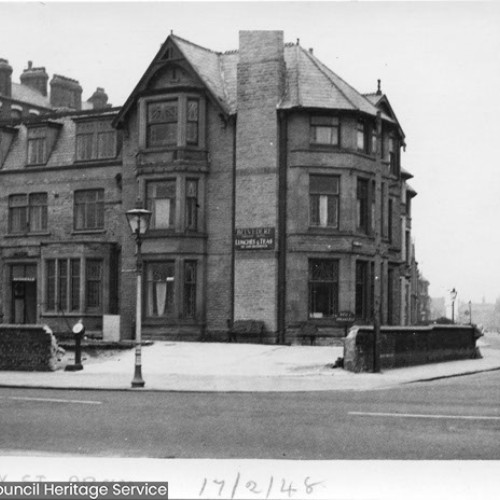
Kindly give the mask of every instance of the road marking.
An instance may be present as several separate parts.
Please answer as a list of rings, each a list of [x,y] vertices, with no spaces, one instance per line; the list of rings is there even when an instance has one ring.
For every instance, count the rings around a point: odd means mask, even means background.
[[[25,397],[17,397],[13,396],[8,399],[16,400],[29,401],[48,402],[59,403],[80,404],[84,404],[99,405],[103,403],[99,401],[83,400],[69,400],[63,399],[47,398]]]
[[[500,420],[500,416],[469,416],[451,415],[447,415],[419,414],[414,414],[392,413],[359,412],[349,412],[350,415],[367,416],[384,416],[389,417],[412,418],[417,418],[440,419],[453,419],[476,420]]]

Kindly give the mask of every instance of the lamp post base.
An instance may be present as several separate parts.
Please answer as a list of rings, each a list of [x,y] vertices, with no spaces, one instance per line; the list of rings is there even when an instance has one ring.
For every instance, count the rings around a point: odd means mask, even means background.
[[[144,387],[145,386],[145,382],[142,377],[142,374],[141,365],[135,365],[135,370],[134,377],[131,384],[132,388]]]

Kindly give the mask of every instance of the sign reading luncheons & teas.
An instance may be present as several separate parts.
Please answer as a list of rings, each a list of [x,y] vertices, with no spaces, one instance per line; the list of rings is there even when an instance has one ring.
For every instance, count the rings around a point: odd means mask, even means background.
[[[237,228],[235,231],[235,248],[238,250],[271,250],[275,248],[275,227],[261,227],[259,228]]]

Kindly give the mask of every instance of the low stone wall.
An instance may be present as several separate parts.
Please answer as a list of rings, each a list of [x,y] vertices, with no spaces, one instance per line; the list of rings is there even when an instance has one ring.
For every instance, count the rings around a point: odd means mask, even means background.
[[[0,325],[0,370],[33,371],[53,371],[57,369],[58,361],[58,356],[60,352],[56,339],[52,332],[48,327],[41,325]]]
[[[461,359],[469,359],[477,357],[476,340],[481,335],[474,326],[464,325],[432,325],[423,327],[381,327],[379,348],[381,368],[392,368]],[[354,372],[369,372],[373,370],[374,335],[372,326],[355,326],[350,331],[344,343],[344,369]]]

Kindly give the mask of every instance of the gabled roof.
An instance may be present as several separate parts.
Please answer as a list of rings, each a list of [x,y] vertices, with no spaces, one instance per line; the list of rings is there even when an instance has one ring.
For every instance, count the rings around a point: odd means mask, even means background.
[[[379,101],[373,99],[371,94],[363,95],[337,75],[311,53],[297,44],[285,44],[284,57],[286,65],[286,91],[278,107],[282,109],[311,108],[352,111],[356,111],[374,116],[382,110],[382,119],[399,125],[393,113],[386,113],[378,105]],[[229,115],[237,113],[237,65],[239,61],[239,51],[233,51],[222,53],[213,51],[171,34],[164,43],[132,93],[127,100],[116,122],[120,122],[125,116],[135,100],[137,93],[146,88],[147,82],[156,72],[160,64],[164,64],[163,56],[169,46],[175,46],[188,64],[205,86],[209,94],[225,114]],[[392,111],[387,101],[388,109]]]

